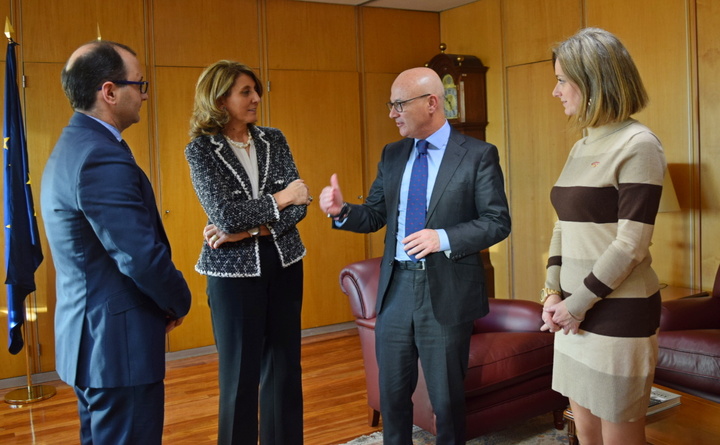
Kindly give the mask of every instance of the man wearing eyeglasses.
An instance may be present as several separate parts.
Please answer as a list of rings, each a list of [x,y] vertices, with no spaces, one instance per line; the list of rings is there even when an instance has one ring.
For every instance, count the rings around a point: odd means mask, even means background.
[[[148,83],[143,81],[140,64],[134,52],[125,45],[107,41],[95,41],[82,46],[71,55],[61,74],[63,88],[75,112],[60,137],[45,167],[41,189],[41,205],[44,224],[56,271],[56,301],[55,322],[56,368],[62,380],[73,387],[78,399],[82,444],[161,444],[164,413],[165,340],[167,332],[181,324],[190,307],[191,296],[186,282],[171,260],[169,244],[156,205],[155,197],[148,178],[135,162],[129,147],[122,139],[121,132],[140,120],[140,109],[147,96]]]
[[[436,444],[465,444],[465,401],[463,384],[469,360],[469,344],[474,320],[488,313],[484,271],[479,252],[506,238],[512,228],[496,146],[464,135],[450,127],[444,115],[444,88],[438,75],[430,68],[413,68],[400,74],[393,83],[388,110],[404,139],[384,146],[377,174],[363,205],[344,202],[337,175],[333,175],[329,186],[324,188],[319,199],[321,210],[334,220],[332,227],[362,233],[374,232],[386,226],[385,245],[378,286],[375,329],[384,444],[412,445],[412,397],[417,382],[419,357],[436,419],[437,433]]]

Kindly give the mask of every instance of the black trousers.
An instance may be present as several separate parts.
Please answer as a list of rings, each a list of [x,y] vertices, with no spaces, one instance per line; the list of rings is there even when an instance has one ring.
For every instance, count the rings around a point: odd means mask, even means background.
[[[218,445],[256,445],[258,438],[258,400],[260,407],[260,440],[262,445],[303,444],[303,403],[301,381],[301,336],[300,321],[303,285],[303,266],[301,261],[283,269],[275,247],[269,239],[262,237],[260,243],[261,277],[243,278],[221,278],[208,276],[207,288],[215,338],[219,356],[219,385],[220,391]]]
[[[437,435],[436,445],[456,445],[465,443],[465,412],[464,379],[467,371],[472,321],[450,326],[439,324],[435,318],[429,295],[429,288],[424,270],[403,270],[396,267],[385,299],[376,323],[376,353],[378,361],[381,412],[383,424],[383,443],[387,445],[412,445],[413,404],[411,398],[418,380],[418,357],[421,363],[431,403],[436,416]]]

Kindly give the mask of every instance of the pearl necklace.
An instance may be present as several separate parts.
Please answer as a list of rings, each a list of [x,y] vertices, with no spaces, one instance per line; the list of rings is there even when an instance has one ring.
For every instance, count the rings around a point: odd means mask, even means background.
[[[248,142],[244,143],[242,142],[236,141],[225,135],[225,138],[231,146],[232,146],[239,149],[248,150],[252,141],[252,136],[248,134]]]

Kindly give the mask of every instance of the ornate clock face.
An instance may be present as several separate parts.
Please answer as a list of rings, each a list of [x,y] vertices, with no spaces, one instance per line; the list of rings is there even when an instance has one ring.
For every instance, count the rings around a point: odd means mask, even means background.
[[[444,111],[447,119],[458,119],[458,105],[457,88],[454,82],[454,80],[451,74],[447,74],[443,76],[442,80],[444,88],[445,97],[444,104]]]

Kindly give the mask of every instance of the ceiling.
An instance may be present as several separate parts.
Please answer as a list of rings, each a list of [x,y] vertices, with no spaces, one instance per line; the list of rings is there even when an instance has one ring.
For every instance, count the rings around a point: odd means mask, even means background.
[[[400,9],[421,11],[440,12],[460,6],[472,3],[477,0],[295,0],[301,1],[349,5]]]

